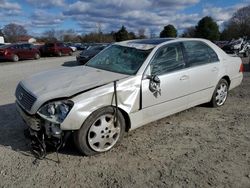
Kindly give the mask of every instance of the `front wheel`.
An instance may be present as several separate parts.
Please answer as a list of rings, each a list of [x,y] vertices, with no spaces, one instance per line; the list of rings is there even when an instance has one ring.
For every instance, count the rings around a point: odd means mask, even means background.
[[[215,91],[214,92],[211,100],[210,103],[212,107],[218,107],[222,106],[226,102],[228,95],[229,84],[228,83],[225,79],[221,79],[216,87]]]
[[[56,54],[60,57],[62,56],[62,52],[60,51]]]
[[[102,108],[96,111],[89,116],[83,124],[80,130],[77,131],[74,136],[75,143],[81,153],[85,155],[89,156],[108,151],[116,145],[122,138],[124,134],[125,130],[125,121],[123,116],[119,110],[117,113],[118,118],[115,122],[115,108],[111,107],[105,107],[107,108]]]

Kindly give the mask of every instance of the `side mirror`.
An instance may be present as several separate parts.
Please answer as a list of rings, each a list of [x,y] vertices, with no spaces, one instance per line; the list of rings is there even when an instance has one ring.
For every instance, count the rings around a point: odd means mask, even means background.
[[[153,75],[153,76],[148,75],[148,76],[145,77],[150,80],[149,85],[149,89],[153,94],[156,98],[161,95],[161,89],[160,84],[161,82],[158,76],[157,75]]]
[[[160,80],[158,76],[156,75],[147,75],[146,78],[155,83],[160,84],[161,81]]]

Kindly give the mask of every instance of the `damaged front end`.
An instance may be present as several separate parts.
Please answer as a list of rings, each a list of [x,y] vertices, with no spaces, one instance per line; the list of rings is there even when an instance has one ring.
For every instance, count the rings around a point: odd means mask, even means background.
[[[61,131],[60,125],[66,117],[73,106],[73,102],[69,100],[50,102],[42,106],[35,115],[28,115],[17,102],[17,109],[21,115],[23,119],[28,126],[28,131],[26,131],[26,135],[31,141],[31,147],[32,151],[36,158],[40,159],[45,158],[48,151],[54,151],[58,152],[58,150],[64,146],[66,141],[70,134],[70,131]]]

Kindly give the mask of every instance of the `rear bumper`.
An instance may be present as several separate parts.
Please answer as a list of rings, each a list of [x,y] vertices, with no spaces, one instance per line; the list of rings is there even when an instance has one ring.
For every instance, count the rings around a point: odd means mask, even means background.
[[[236,77],[231,79],[231,82],[229,90],[230,90],[238,86],[242,83],[243,78],[243,74],[241,74]]]

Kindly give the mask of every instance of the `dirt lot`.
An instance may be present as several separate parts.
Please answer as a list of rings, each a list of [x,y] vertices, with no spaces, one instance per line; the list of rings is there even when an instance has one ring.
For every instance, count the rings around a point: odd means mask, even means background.
[[[30,61],[12,64],[0,64],[0,187],[177,187],[250,187],[250,79],[249,66],[246,65],[247,71],[242,85],[231,92],[227,102],[223,107],[215,109],[199,106],[147,125],[128,134],[120,145],[111,151],[104,154],[92,157],[81,157],[75,150],[74,146],[70,143],[59,154],[61,164],[56,163],[56,153],[49,154],[46,160],[34,162],[34,158],[29,154],[29,144],[23,135],[24,125],[15,109],[14,100],[14,91],[18,81],[26,77],[30,74],[44,70],[61,67],[61,65],[70,67],[75,65],[74,57],[64,57],[58,58],[42,59],[38,61]]]

